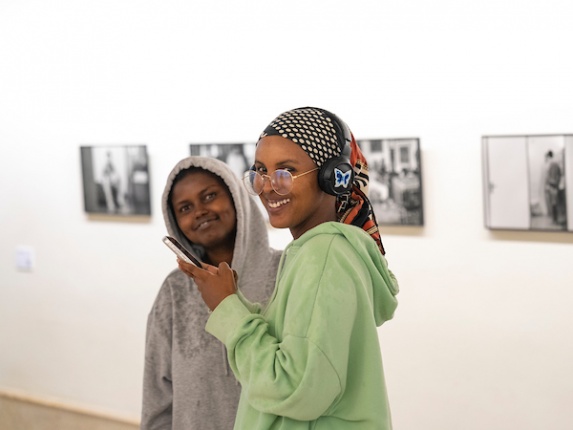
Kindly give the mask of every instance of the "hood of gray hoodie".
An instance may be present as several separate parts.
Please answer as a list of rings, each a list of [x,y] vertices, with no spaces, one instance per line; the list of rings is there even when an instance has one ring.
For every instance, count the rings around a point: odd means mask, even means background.
[[[191,167],[197,167],[212,172],[221,178],[229,189],[234,203],[237,219],[237,230],[233,258],[231,266],[239,275],[239,282],[238,287],[249,300],[256,302],[261,302],[269,296],[271,291],[261,289],[261,274],[269,279],[275,279],[279,251],[269,252],[267,224],[254,198],[250,196],[236,175],[227,164],[214,158],[192,156],[179,161],[168,176],[162,197],[162,210],[167,232],[183,245],[201,257],[204,255],[204,249],[200,246],[189,241],[178,228],[174,215],[171,210],[168,200],[170,192],[173,186],[173,181],[180,172]],[[261,273],[261,269],[266,269],[268,269],[268,273]],[[258,270],[252,270],[254,263]]]

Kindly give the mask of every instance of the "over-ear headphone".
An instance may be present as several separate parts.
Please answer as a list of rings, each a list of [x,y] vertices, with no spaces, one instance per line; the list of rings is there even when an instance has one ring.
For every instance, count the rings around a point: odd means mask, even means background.
[[[315,108],[323,113],[326,117],[330,118],[335,129],[337,139],[341,152],[339,156],[328,159],[321,167],[318,174],[319,187],[328,194],[337,196],[349,193],[351,191],[354,177],[354,172],[352,164],[350,163],[351,147],[350,145],[352,140],[350,130],[346,123],[334,114],[323,109]]]

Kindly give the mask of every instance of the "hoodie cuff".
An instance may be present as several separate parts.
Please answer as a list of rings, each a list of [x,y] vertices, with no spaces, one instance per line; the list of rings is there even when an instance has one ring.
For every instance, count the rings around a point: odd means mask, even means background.
[[[236,328],[240,326],[240,321],[251,314],[249,310],[241,301],[237,294],[231,294],[222,301],[209,316],[205,329],[206,331],[214,336],[226,345],[228,339]]]

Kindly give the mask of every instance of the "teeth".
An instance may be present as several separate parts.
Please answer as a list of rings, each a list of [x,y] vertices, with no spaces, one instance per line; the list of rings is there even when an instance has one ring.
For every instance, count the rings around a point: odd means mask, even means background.
[[[284,200],[274,201],[268,201],[268,203],[269,207],[273,208],[277,208],[281,206],[290,202],[290,199],[282,199]]]
[[[200,229],[208,225],[211,221],[205,221],[203,222],[197,226],[197,229]]]

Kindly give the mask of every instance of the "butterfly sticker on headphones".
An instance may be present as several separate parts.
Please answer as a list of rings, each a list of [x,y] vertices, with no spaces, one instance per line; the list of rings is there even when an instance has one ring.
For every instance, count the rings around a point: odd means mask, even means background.
[[[349,182],[351,178],[351,170],[344,172],[337,168],[334,169],[335,175],[335,183],[334,187],[336,188],[341,187],[345,188],[345,189],[349,187]]]

